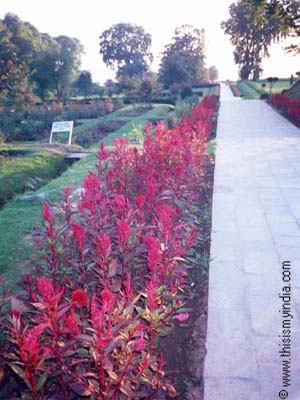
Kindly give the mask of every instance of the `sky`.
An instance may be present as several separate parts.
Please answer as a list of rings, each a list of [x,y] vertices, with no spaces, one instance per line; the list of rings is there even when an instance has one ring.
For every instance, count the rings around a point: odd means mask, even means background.
[[[101,83],[114,76],[114,72],[104,65],[99,54],[99,37],[101,33],[112,25],[121,22],[128,22],[143,26],[146,32],[152,34],[152,51],[154,55],[153,70],[157,71],[159,64],[159,59],[165,45],[171,41],[176,27],[185,24],[190,24],[200,29],[204,28],[206,32],[206,62],[207,66],[215,65],[219,72],[219,76],[221,80],[229,79],[234,80],[238,78],[237,67],[234,63],[233,56],[233,49],[228,38],[224,34],[220,26],[221,21],[225,20],[229,17],[228,9],[233,0],[105,0],[86,0],[82,1],[60,0],[0,0],[0,18],[4,17],[6,13],[11,12],[34,25],[39,31],[47,33],[53,36],[64,35],[78,38],[84,46],[85,52],[82,58],[82,68],[92,71],[94,81]],[[300,70],[300,56],[286,55],[282,49],[283,44],[273,45],[270,51],[271,57],[263,61],[264,77],[271,76],[288,77],[293,73]]]

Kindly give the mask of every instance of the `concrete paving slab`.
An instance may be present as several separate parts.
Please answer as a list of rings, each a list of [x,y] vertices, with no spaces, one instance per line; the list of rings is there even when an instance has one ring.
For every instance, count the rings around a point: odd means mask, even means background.
[[[220,113],[218,123],[212,230],[211,256],[212,260],[210,265],[207,352],[204,374],[205,383],[204,400],[271,400],[279,398],[279,392],[284,389],[282,359],[279,354],[283,325],[291,322],[289,338],[292,344],[291,384],[287,389],[289,399],[300,400],[300,206],[300,131],[261,100],[235,101],[227,85],[222,85]],[[288,305],[278,296],[289,284],[292,289],[291,301]],[[290,261],[289,282],[283,282],[283,261]],[[289,307],[294,319],[288,321],[284,312],[282,307]]]

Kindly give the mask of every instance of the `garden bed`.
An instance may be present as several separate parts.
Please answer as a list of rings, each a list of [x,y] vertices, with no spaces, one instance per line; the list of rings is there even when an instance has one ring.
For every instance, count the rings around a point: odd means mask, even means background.
[[[118,140],[110,152],[101,147],[98,157],[98,174],[89,173],[82,183],[85,189],[76,211],[71,201],[69,188],[65,190],[61,204],[64,213],[61,217],[45,203],[43,209],[45,229],[37,239],[43,249],[38,264],[36,277],[26,277],[25,291],[14,304],[10,322],[4,321],[3,327],[7,326],[7,336],[14,337],[13,342],[4,344],[2,355],[17,375],[8,375],[3,391],[16,397],[27,392],[35,399],[57,395],[62,399],[75,399],[83,397],[107,399],[161,399],[164,394],[171,397],[178,396],[169,375],[165,376],[162,359],[157,346],[164,343],[158,339],[168,333],[177,321],[194,329],[197,316],[189,306],[199,304],[195,300],[196,284],[204,278],[207,271],[203,267],[204,254],[199,255],[199,249],[209,249],[207,221],[199,208],[199,201],[208,197],[207,182],[203,177],[207,168],[207,142],[210,138],[212,129],[211,120],[216,107],[216,98],[208,98],[170,132],[165,124],[158,124],[154,136],[147,127],[143,151],[128,147],[124,138]],[[30,315],[22,304],[31,309]],[[194,272],[187,274],[191,266]],[[52,372],[59,370],[59,375]]]
[[[275,94],[269,98],[268,103],[269,104],[292,123],[298,127],[300,127],[300,99],[291,98],[286,94]]]
[[[119,129],[129,121],[126,119],[120,119],[108,120],[102,119],[93,127],[89,128],[84,131],[81,131],[74,136],[75,142],[79,145],[83,147],[88,147],[95,143],[95,142],[99,142],[106,136],[110,133],[115,131]],[[124,116],[128,116],[127,112]]]

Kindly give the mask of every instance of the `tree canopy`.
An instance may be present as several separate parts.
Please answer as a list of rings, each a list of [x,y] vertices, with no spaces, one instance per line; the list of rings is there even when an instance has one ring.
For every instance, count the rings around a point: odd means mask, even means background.
[[[205,61],[205,31],[197,29],[190,25],[183,25],[175,29],[175,33],[171,43],[165,46],[160,66],[159,75],[159,80],[165,87],[169,87],[175,84],[189,84],[191,85],[199,83],[202,79]]]
[[[268,49],[272,42],[289,35],[296,28],[299,8],[299,2],[292,0],[240,0],[236,3],[232,3],[229,8],[230,18],[226,21],[222,22],[221,26],[230,37],[231,42],[234,47],[234,58],[236,63],[239,67],[239,71],[241,79],[248,79],[251,77],[256,80],[262,71],[261,66],[263,57],[269,56]]]
[[[141,76],[149,70],[149,64],[154,59],[150,50],[152,39],[150,34],[146,33],[142,27],[128,23],[119,23],[104,31],[100,37],[100,52],[102,55],[103,61],[107,66],[117,70],[117,78],[119,79],[123,77]]]
[[[23,21],[14,14],[6,14],[3,20],[0,20],[0,45],[1,49],[0,60],[0,86],[2,101],[5,97],[8,101],[15,103],[19,98],[24,98],[24,94],[30,94],[33,90],[43,99],[48,91],[56,91],[57,97],[61,98],[67,91],[71,81],[77,72],[80,66],[80,60],[83,48],[78,39],[70,38],[66,36],[60,36],[55,38],[40,32],[31,24]]]

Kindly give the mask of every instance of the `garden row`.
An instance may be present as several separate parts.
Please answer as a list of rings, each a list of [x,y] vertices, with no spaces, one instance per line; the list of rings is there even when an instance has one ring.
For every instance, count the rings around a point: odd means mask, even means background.
[[[176,390],[165,375],[163,355],[158,352],[159,337],[167,334],[176,320],[182,322],[190,317],[185,305],[189,292],[187,277],[191,266],[186,260],[195,245],[199,231],[196,225],[199,197],[204,178],[207,144],[213,129],[212,119],[217,107],[217,97],[206,98],[178,123],[174,121],[171,129],[162,121],[155,128],[151,125],[145,126],[143,149],[129,146],[126,138],[116,139],[112,150],[106,150],[102,143],[98,154],[97,174],[90,172],[83,181],[83,191],[78,205],[71,202],[71,187],[64,188],[60,212],[51,209],[48,203],[43,204],[44,229],[35,239],[41,250],[41,258],[37,263],[36,278],[28,274],[25,278],[25,292],[21,294],[11,311],[9,319],[4,318],[1,325],[9,339],[1,344],[2,365],[8,363],[15,375],[9,374],[4,389],[8,396],[30,395],[32,399],[60,398],[71,399],[86,397],[97,400],[162,398],[163,393],[173,398],[177,395]]]
[[[269,98],[269,103],[274,107],[288,119],[293,123],[298,126],[300,126],[300,99],[295,99],[290,97],[286,94],[275,94]]]
[[[118,101],[114,105],[112,101],[109,97],[108,99],[91,101],[87,104],[75,103],[69,103],[65,105],[61,103],[55,103],[31,106],[23,110],[16,110],[5,107],[0,108],[0,133],[6,141],[10,141],[14,140],[21,141],[25,141],[40,140],[44,137],[48,137],[51,127],[53,121],[62,120],[71,120],[76,121],[82,119],[98,118],[112,112],[113,110],[122,106],[122,102]]]

